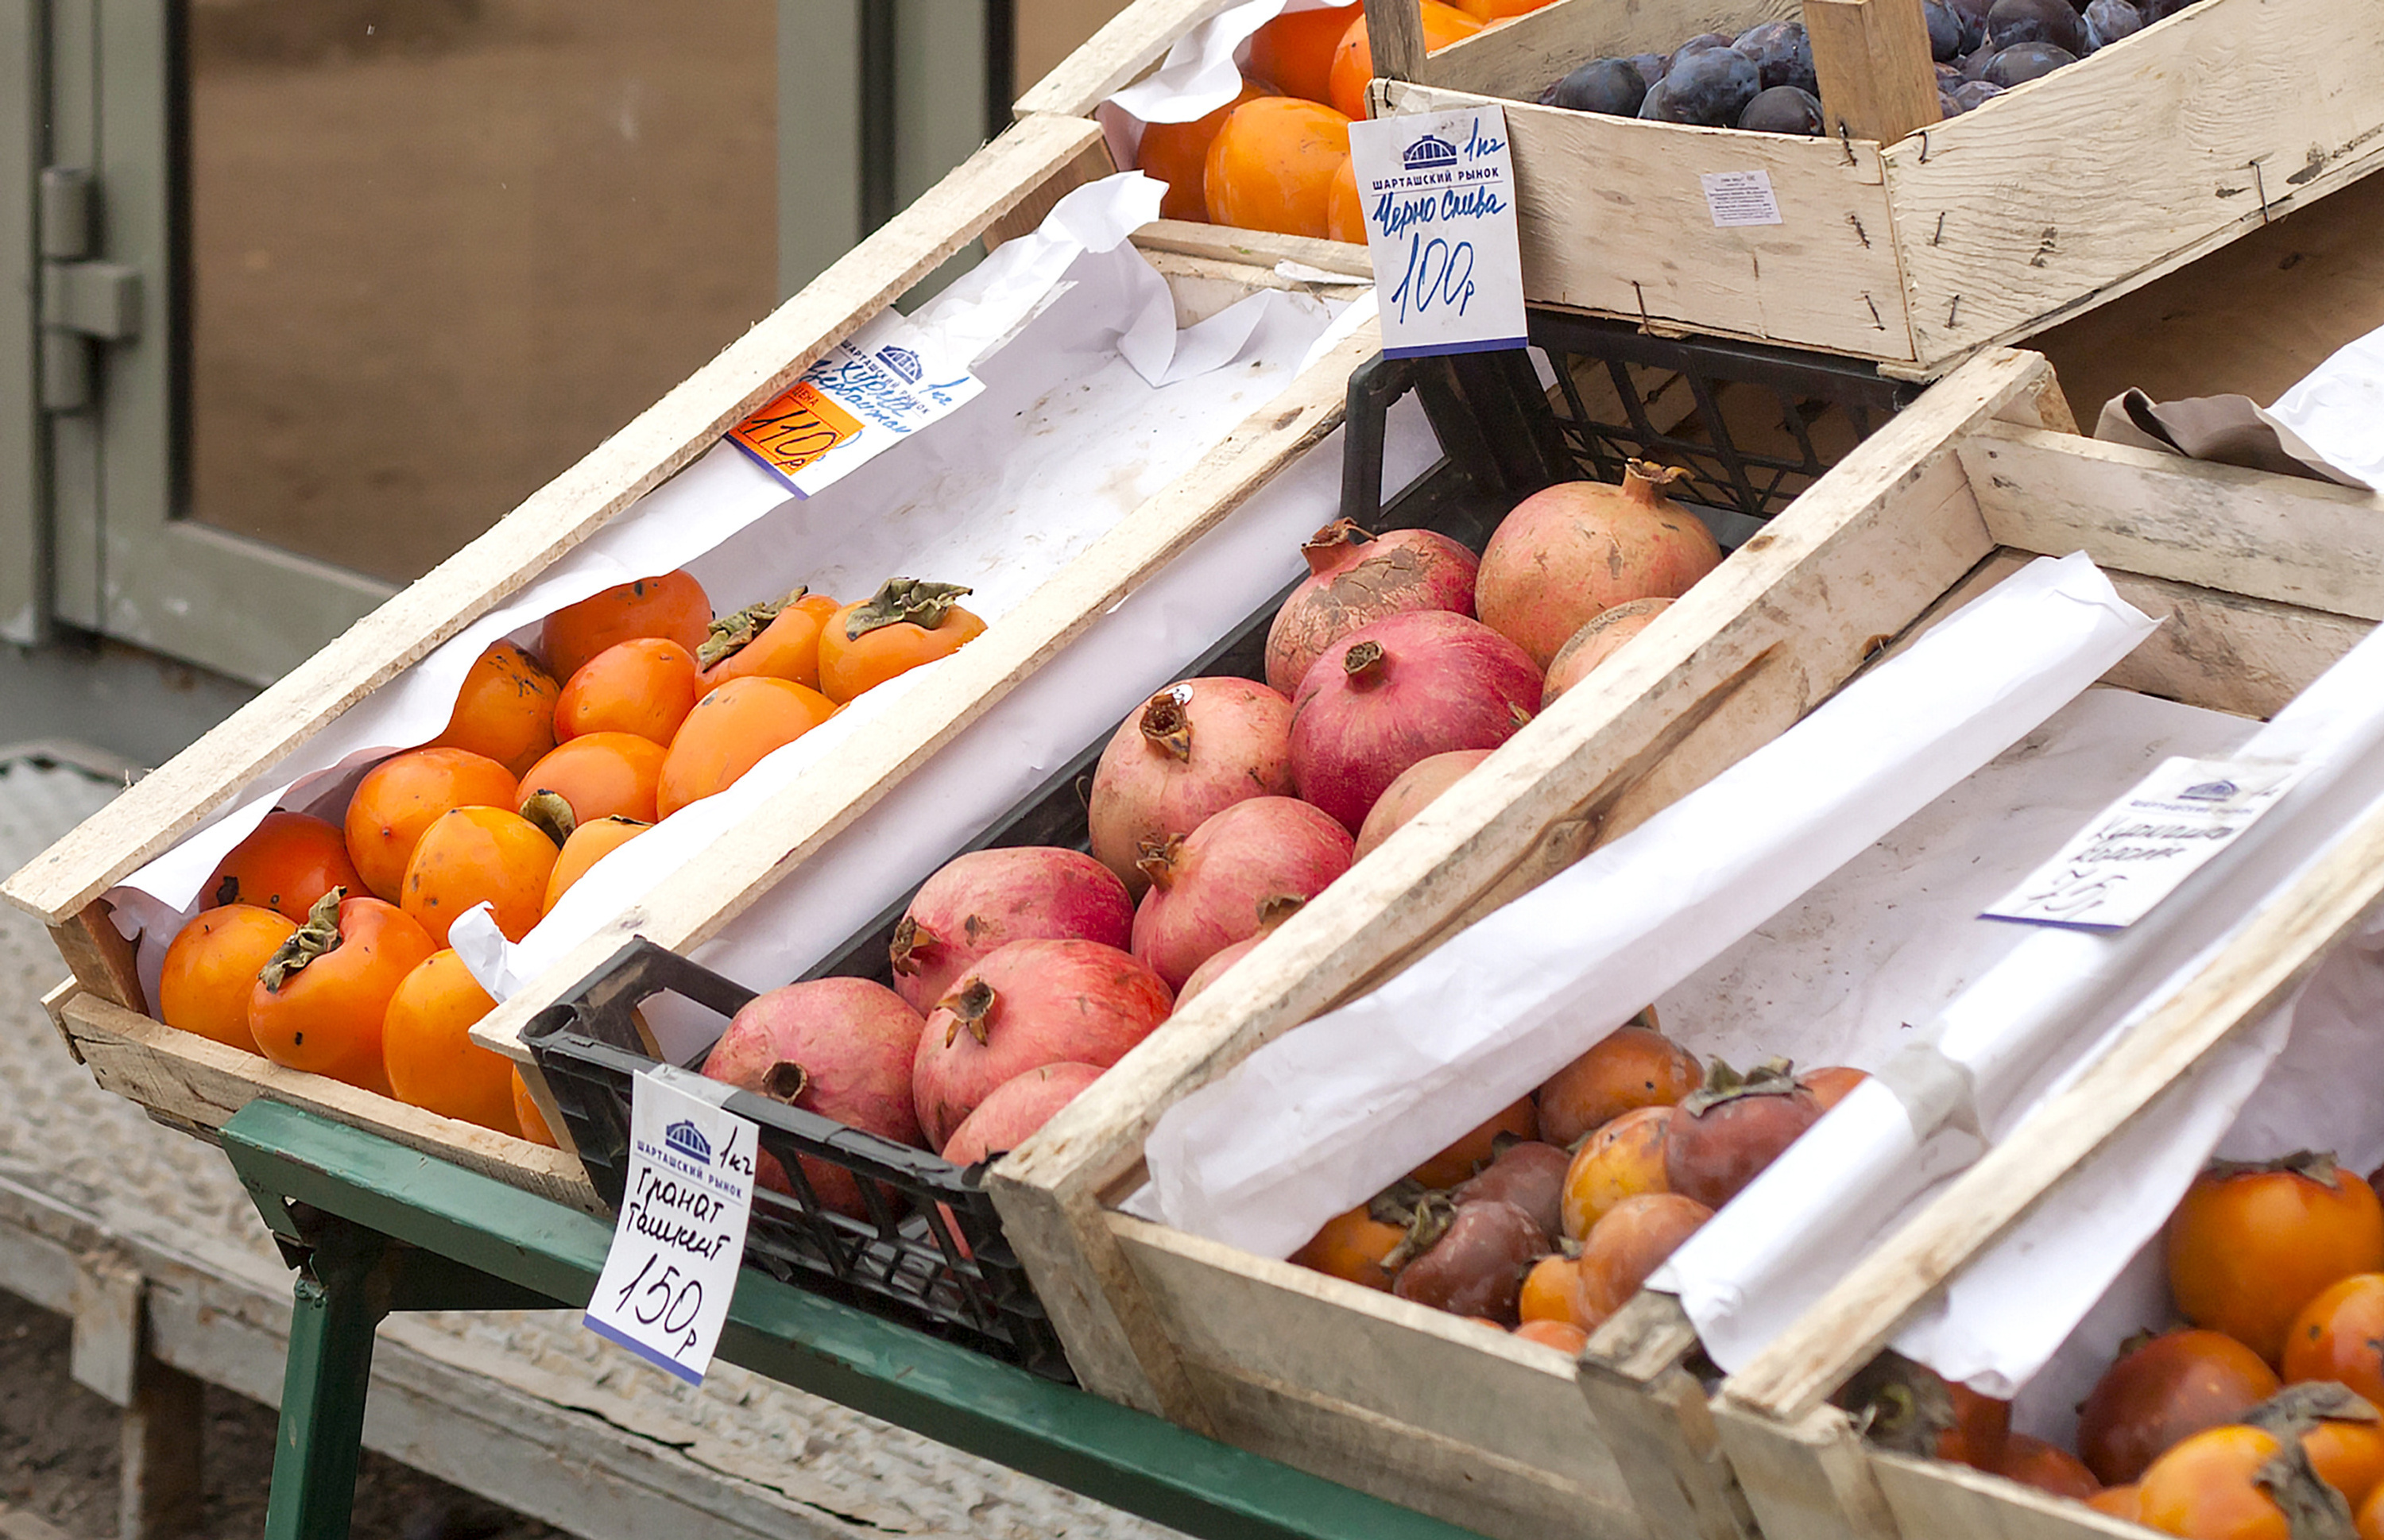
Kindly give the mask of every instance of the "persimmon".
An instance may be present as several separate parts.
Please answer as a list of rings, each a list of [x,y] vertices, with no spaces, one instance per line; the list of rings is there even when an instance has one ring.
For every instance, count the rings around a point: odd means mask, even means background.
[[[2277,1374],[2257,1354],[2223,1333],[2187,1328],[2155,1336],[2123,1353],[2104,1374],[2080,1408],[2077,1451],[2098,1480],[2110,1484],[2134,1482],[2161,1453],[2191,1434],[2235,1421],[2280,1389]]]
[[[2312,1298],[2295,1317],[2284,1339],[2280,1368],[2287,1382],[2335,1381],[2371,1401],[2384,1405],[2384,1274],[2363,1272],[2337,1281]]]
[[[341,829],[323,819],[294,812],[269,812],[257,827],[229,852],[202,887],[201,892],[209,906],[245,904],[275,910],[295,924],[303,921],[314,903],[334,886],[357,890],[365,885],[347,850]]]
[[[1384,1261],[1406,1236],[1405,1227],[1372,1218],[1368,1206],[1360,1206],[1327,1221],[1318,1233],[1288,1258],[1296,1264],[1370,1288],[1389,1292],[1393,1279]]]
[[[1946,1387],[1952,1398],[1955,1422],[1941,1434],[1934,1452],[1937,1458],[1963,1463],[1979,1470],[1993,1472],[2002,1464],[2008,1440],[2011,1402],[1985,1396],[1958,1382],[1948,1380]]]
[[[1348,157],[1348,118],[1330,106],[1289,97],[1260,97],[1236,106],[1211,142],[1203,173],[1204,196],[1212,222],[1232,227],[1328,240],[1333,178]]]
[[[2252,1165],[2218,1163],[2196,1179],[2170,1220],[2167,1238],[2167,1272],[2173,1298],[2189,1322],[2234,1335],[2273,1365],[2278,1363],[2288,1329],[2300,1310],[2328,1285],[2352,1274],[2384,1271],[2384,1208],[2365,1180],[2337,1166],[2331,1156],[2303,1152],[2280,1161]]]
[[[1565,1175],[1560,1209],[1561,1232],[1570,1238],[1581,1239],[1604,1214],[1625,1198],[1670,1191],[1665,1174],[1666,1146],[1673,1108],[1658,1106],[1633,1110],[1600,1127],[1576,1151]]]
[[[541,915],[553,910],[565,893],[604,856],[652,826],[649,823],[618,816],[609,816],[576,826],[565,840],[550,872],[541,907]]]
[[[1348,26],[1335,46],[1330,72],[1327,101],[1352,120],[1368,117],[1366,90],[1374,74],[1366,20],[1361,13]],[[1482,22],[1455,6],[1434,0],[1422,0],[1422,31],[1427,54],[1482,31]]]
[[[1359,192],[1353,159],[1345,159],[1334,174],[1328,195],[1327,215],[1327,237],[1334,241],[1363,245],[1368,239],[1364,221],[1362,201]]]
[[[391,903],[371,897],[342,898],[336,891],[324,897],[262,969],[251,989],[247,1024],[264,1055],[285,1067],[330,1076],[382,1095],[391,1094],[382,1052],[382,1034],[389,1003],[405,975],[439,948],[422,925]]]
[[[2384,1484],[2379,1484],[2356,1509],[2355,1528],[2359,1540],[2384,1540]]]
[[[1537,1261],[1523,1279],[1518,1303],[1519,1313],[1525,1323],[1539,1320],[1569,1323],[1572,1320],[1573,1299],[1580,1280],[1577,1261],[1560,1254],[1551,1254]]]
[[[1670,1255],[1711,1216],[1712,1211],[1696,1201],[1670,1193],[1631,1197],[1615,1205],[1591,1227],[1580,1255],[1574,1321],[1591,1331],[1623,1307]]]
[[[1162,217],[1197,222],[1209,222],[1205,188],[1205,166],[1208,148],[1232,110],[1245,102],[1278,93],[1271,84],[1246,76],[1235,99],[1198,118],[1184,123],[1153,122],[1145,125],[1136,155],[1136,168],[1167,186],[1160,210]]]
[[[1468,1179],[1496,1156],[1497,1136],[1503,1133],[1516,1139],[1530,1140],[1536,1137],[1536,1117],[1531,1097],[1526,1096],[1507,1107],[1415,1169],[1409,1178],[1428,1188],[1450,1187]]]
[[[402,908],[417,921],[441,947],[446,947],[451,924],[481,902],[490,903],[496,926],[509,940],[520,941],[543,915],[543,899],[559,848],[550,832],[521,814],[496,807],[467,807],[452,810],[434,822],[418,842],[405,877]]]
[[[953,653],[986,629],[986,622],[955,602],[970,591],[966,587],[897,578],[889,580],[869,600],[842,606],[824,625],[819,642],[820,690],[832,702],[841,704],[894,677]]]
[[[1320,103],[1329,102],[1331,72],[1335,52],[1352,18],[1360,13],[1354,6],[1328,6],[1284,14],[1266,23],[1249,39],[1248,73],[1274,83],[1286,94]]]
[[[2076,1457],[2044,1441],[2023,1434],[2008,1433],[2002,1458],[1993,1470],[1996,1474],[2048,1493],[2082,1501],[2100,1490],[2100,1484]]]
[[[2337,1489],[2353,1508],[2360,1507],[2384,1480],[2384,1431],[2376,1422],[2329,1418],[2321,1421],[2300,1435],[2302,1444],[2319,1477]]]
[[[570,804],[575,827],[615,815],[651,824],[656,820],[656,794],[666,753],[664,747],[635,733],[593,732],[562,744],[534,765],[505,796],[488,800],[484,805],[519,806],[541,791],[553,791]]]
[[[560,684],[517,644],[502,640],[486,650],[468,671],[446,728],[431,746],[463,749],[498,761],[517,777],[554,745],[554,709]]]
[[[784,678],[816,689],[819,685],[819,637],[826,622],[842,605],[831,596],[811,593],[800,588],[782,600],[757,604],[714,621],[697,656],[702,669],[699,690],[705,693],[734,678],[762,676]]]
[[[385,1012],[382,1040],[384,1068],[394,1096],[401,1101],[513,1136],[521,1133],[514,1105],[512,1063],[503,1056],[471,1042],[467,1031],[496,1004],[452,950],[440,950],[421,962],[402,979]]]
[[[1857,1086],[1869,1077],[1866,1071],[1844,1066],[1825,1066],[1802,1073],[1797,1077],[1799,1082],[1814,1098],[1825,1113],[1838,1104]]]
[[[467,805],[516,806],[516,776],[491,757],[453,747],[430,747],[399,753],[382,762],[365,776],[352,797],[344,819],[345,844],[356,870],[372,894],[392,903],[400,899],[405,870],[416,840],[432,821],[452,808]]]
[[[274,910],[249,904],[230,904],[203,910],[179,931],[166,950],[158,988],[158,1013],[165,1024],[255,1054],[260,1050],[248,1024],[248,1003],[259,971],[297,927],[292,920]]]
[[[1485,26],[1491,23],[1534,11],[1549,4],[1553,0],[1453,0],[1458,8]]]
[[[2087,1506],[2099,1512],[2131,1522],[2142,1522],[2141,1488],[2131,1483],[2120,1485],[2107,1486],[2085,1499]]]
[[[672,743],[658,776],[656,809],[665,818],[679,808],[726,789],[767,755],[819,726],[834,714],[834,703],[819,692],[784,679],[758,677],[730,681],[700,700]]]
[[[2244,1424],[2227,1424],[2192,1435],[2162,1455],[2145,1472],[2139,1484],[2140,1521],[2151,1528],[2196,1540],[2289,1540],[2293,1531],[2284,1509],[2259,1483],[2285,1448],[2276,1434]],[[2316,1476],[2302,1460],[2303,1471],[2313,1484]]]
[[[611,588],[547,615],[541,627],[540,650],[551,673],[565,680],[599,653],[616,643],[642,637],[674,640],[692,653],[703,644],[713,617],[710,602],[700,582],[682,570]]]
[[[1571,1322],[1545,1319],[1525,1319],[1510,1334],[1521,1339],[1531,1341],[1576,1356],[1587,1346],[1589,1333]]]
[[[1703,1084],[1704,1071],[1695,1055],[1645,1026],[1625,1025],[1611,1033],[1547,1080],[1536,1093],[1542,1136],[1553,1143],[1569,1145],[1622,1114],[1645,1107],[1675,1105]]]
[[[583,665],[565,685],[554,711],[554,735],[559,743],[597,731],[628,732],[665,746],[701,691],[695,654],[673,640],[642,637],[614,645]]]
[[[552,1148],[557,1148],[557,1143],[517,1067],[510,1067],[512,1108],[522,1137],[529,1142]]]

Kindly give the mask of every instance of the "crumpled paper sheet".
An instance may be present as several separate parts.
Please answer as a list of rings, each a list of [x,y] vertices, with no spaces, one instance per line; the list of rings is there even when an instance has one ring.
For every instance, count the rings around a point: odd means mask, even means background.
[[[1117,166],[1134,164],[1144,124],[1191,122],[1232,102],[1241,90],[1248,39],[1279,15],[1322,8],[1347,8],[1353,20],[1360,13],[1357,0],[1250,0],[1205,21],[1178,39],[1155,70],[1118,92],[1095,109]]]
[[[1289,1254],[1331,1216],[1355,1206],[1540,1082],[2042,723],[2148,635],[2154,623],[2120,600],[2091,561],[2080,555],[2034,563],[1839,693],[1797,726],[1644,825],[1466,930],[1374,992],[1282,1037],[1164,1113],[1146,1147],[1153,1207],[1168,1223],[1273,1258]]]
[[[1007,243],[910,322],[950,341],[988,385],[982,395],[805,500],[726,442],[714,447],[514,595],[311,739],[201,828],[106,894],[123,932],[139,938],[143,981],[153,992],[165,945],[198,906],[200,886],[224,855],[276,806],[338,814],[362,772],[387,753],[428,741],[443,729],[466,672],[488,645],[508,636],[532,644],[544,615],[617,583],[686,565],[725,612],[806,583],[822,591],[859,595],[898,571],[972,584],[971,608],[996,619],[1288,384],[1336,323],[1325,304],[1269,290],[1178,334],[1166,285],[1124,239],[1156,214],[1158,184],[1131,172],[1072,192],[1032,236]],[[695,805],[605,859],[603,882],[583,883],[540,928],[547,955],[557,954],[633,890],[640,892],[730,820],[859,726],[895,708],[903,691],[888,686],[756,768],[729,794]]]

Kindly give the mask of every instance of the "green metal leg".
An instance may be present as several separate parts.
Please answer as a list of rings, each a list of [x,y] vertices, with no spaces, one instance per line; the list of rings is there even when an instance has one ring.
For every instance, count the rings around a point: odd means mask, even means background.
[[[265,1540],[345,1540],[349,1534],[376,1327],[389,1309],[391,1241],[369,1231],[334,1223],[317,1237],[308,1268],[297,1281]]]

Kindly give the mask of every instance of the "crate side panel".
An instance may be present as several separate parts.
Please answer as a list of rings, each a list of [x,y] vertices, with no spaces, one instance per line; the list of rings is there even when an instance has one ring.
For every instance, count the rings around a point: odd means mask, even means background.
[[[1961,1535],[1966,1540],[2104,1540],[2107,1537],[2141,1536],[2147,1532],[2142,1527],[2012,1481],[1951,1462],[1872,1452],[1873,1472],[1904,1535]]]
[[[1763,20],[1801,19],[1799,0],[1678,0],[1669,5],[1644,0],[1559,0],[1551,5],[1444,47],[1430,56],[1420,79],[1430,84],[1531,102],[1543,88],[1590,59],[1645,53],[1669,54],[1685,39],[1711,31],[1734,35]]]

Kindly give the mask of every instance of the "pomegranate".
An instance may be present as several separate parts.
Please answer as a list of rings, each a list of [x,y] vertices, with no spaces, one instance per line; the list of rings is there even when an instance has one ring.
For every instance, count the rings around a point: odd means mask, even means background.
[[[921,1145],[921,1131],[911,1102],[911,1066],[924,1027],[919,1014],[891,990],[873,981],[841,976],[801,982],[758,995],[736,1014],[703,1062],[703,1074],[903,1144]],[[800,1164],[823,1205],[856,1218],[867,1215],[861,1189],[851,1174],[821,1160],[804,1157]],[[776,1158],[763,1150],[757,1164],[756,1182],[773,1190],[791,1194],[792,1184]]]
[[[1285,696],[1253,681],[1234,677],[1181,680],[1156,694],[1111,737],[1096,768],[1088,801],[1092,854],[1124,882],[1130,898],[1139,900],[1149,880],[1137,865],[1144,846],[1187,835],[1224,807],[1251,797],[1292,795],[1294,788],[1288,752],[1291,708]]]
[[[1368,813],[1358,832],[1355,854],[1360,860],[1483,761],[1492,751],[1486,749],[1465,749],[1432,755],[1408,767],[1388,787]]]
[[[1294,702],[1290,759],[1300,796],[1355,830],[1401,773],[1423,760],[1451,751],[1496,748],[1529,720],[1542,702],[1540,669],[1522,651],[1481,623],[1440,610],[1397,615],[1360,628],[1329,648],[1304,679]]]
[[[1372,535],[1351,520],[1340,519],[1316,532],[1301,548],[1311,572],[1287,598],[1270,627],[1266,651],[1267,683],[1287,697],[1296,691],[1310,664],[1335,640],[1362,627],[1391,615],[1421,610],[1440,610],[1472,616],[1477,557],[1461,543],[1427,530],[1409,528]]]
[[[941,1152],[947,1161],[962,1168],[1019,1145],[1104,1072],[1100,1067],[1082,1062],[1061,1062],[1044,1065],[1017,1075],[997,1087],[956,1128]]]
[[[1670,1190],[1717,1210],[1729,1201],[1823,1114],[1819,1099],[1795,1080],[1786,1061],[1774,1061],[1742,1076],[1719,1059],[1712,1062],[1706,1087],[1680,1101],[1666,1140],[1666,1175]]]
[[[1422,1206],[1403,1248],[1413,1258],[1398,1265],[1392,1290],[1397,1297],[1460,1315],[1482,1317],[1509,1327],[1516,1323],[1522,1274],[1548,1248],[1536,1218],[1513,1203],[1496,1198],[1449,1206],[1445,1199],[1428,1198]],[[1385,1265],[1397,1262],[1400,1253],[1395,1251]]]
[[[1214,953],[1198,967],[1176,993],[1176,1005],[1178,1009],[1250,951],[1294,913],[1303,906],[1306,900],[1286,896],[1265,900],[1260,906],[1260,921],[1258,932]]]
[[[1040,1065],[1074,1062],[1107,1069],[1166,1018],[1173,1000],[1167,986],[1145,964],[1120,950],[1086,939],[1042,938],[1012,942],[976,962],[927,1016],[912,1067],[912,1087],[920,1125],[935,1148],[946,1148],[962,1121],[1002,1084]]]
[[[1662,490],[1683,472],[1633,461],[1620,488],[1592,482],[1562,482],[1526,498],[1499,524],[1485,550],[1477,578],[1476,605],[1480,619],[1521,646],[1542,670],[1548,668],[1559,648],[1590,620],[1608,608],[1637,599],[1678,596],[1720,564],[1719,543],[1695,514],[1664,497]]]
[[[1353,843],[1347,830],[1325,813],[1296,799],[1270,795],[1235,803],[1210,818],[1189,836],[1147,849],[1141,866],[1153,882],[1135,913],[1132,951],[1175,988],[1186,984],[1200,964],[1228,946],[1256,935],[1285,899],[1310,900],[1349,867]]]
[[[1668,597],[1628,601],[1602,612],[1584,624],[1558,648],[1546,670],[1545,698],[1551,702],[1574,686],[1643,630],[1674,602]]]
[[[1012,940],[1074,937],[1124,949],[1130,939],[1133,906],[1121,880],[1102,863],[1080,852],[1054,847],[1029,846],[981,850],[959,856],[927,878],[898,923],[890,950],[896,989],[915,1011],[930,1011],[972,963]]]

